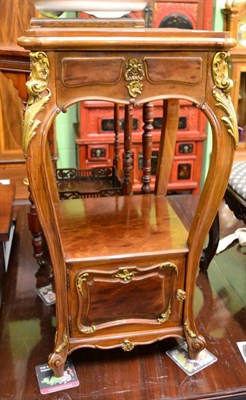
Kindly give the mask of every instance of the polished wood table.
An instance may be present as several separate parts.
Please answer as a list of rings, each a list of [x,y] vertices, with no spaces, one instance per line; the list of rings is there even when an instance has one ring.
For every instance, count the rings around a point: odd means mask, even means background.
[[[6,270],[4,254],[4,242],[8,241],[9,239],[12,218],[13,202],[15,194],[15,186],[12,184],[6,185],[0,184],[0,305],[1,307],[3,291],[4,283],[6,274]]]
[[[237,121],[229,94],[232,83],[228,77],[227,52],[235,43],[226,33],[153,29],[123,25],[119,27],[102,20],[97,27],[84,24],[82,20],[63,20],[59,21],[33,20],[30,28],[19,41],[20,45],[31,51],[31,75],[27,86],[29,98],[25,116],[23,149],[25,154],[30,188],[49,250],[54,272],[57,322],[54,350],[49,359],[49,364],[57,376],[62,374],[67,355],[77,349],[84,347],[108,349],[119,347],[128,352],[138,345],[150,343],[169,337],[185,337],[190,358],[195,358],[207,344],[194,320],[193,307],[195,280],[203,245],[224,193],[230,173],[237,134]],[[47,139],[48,131],[57,114],[72,104],[86,99],[110,101],[125,105],[126,121],[123,161],[123,196],[79,199],[60,201]],[[168,179],[174,154],[178,117],[178,99],[189,100],[203,112],[212,126],[213,144],[210,167],[189,233],[166,197]],[[142,194],[132,196],[131,179],[133,160],[131,144],[131,121],[133,109],[143,104],[143,163]],[[153,101],[163,101],[164,120],[161,133],[155,192],[151,194],[151,150],[153,122]]]

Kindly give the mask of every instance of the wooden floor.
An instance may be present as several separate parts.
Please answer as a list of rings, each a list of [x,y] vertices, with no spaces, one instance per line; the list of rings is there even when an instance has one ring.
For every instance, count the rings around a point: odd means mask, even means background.
[[[246,254],[236,244],[222,254],[214,258],[209,269],[208,276],[200,273],[197,279],[197,287],[194,305],[197,323],[202,334],[206,337],[208,348],[218,358],[217,362],[191,377],[188,376],[168,358],[165,352],[176,344],[175,339],[167,339],[157,344],[137,347],[130,353],[125,353],[118,349],[109,351],[86,349],[76,351],[71,356],[80,381],[79,387],[44,396],[40,394],[35,372],[35,366],[47,362],[47,358],[52,349],[56,323],[54,306],[46,307],[35,293],[35,273],[38,268],[32,256],[31,239],[27,227],[26,206],[21,206],[18,213],[17,222],[6,285],[6,289],[0,319],[0,356],[1,360],[0,381],[0,400],[36,400],[45,398],[51,400],[153,400],[176,399],[246,399],[246,366],[237,346],[237,341],[246,341]],[[224,206],[221,211],[221,223],[224,234],[233,232],[239,225]]]

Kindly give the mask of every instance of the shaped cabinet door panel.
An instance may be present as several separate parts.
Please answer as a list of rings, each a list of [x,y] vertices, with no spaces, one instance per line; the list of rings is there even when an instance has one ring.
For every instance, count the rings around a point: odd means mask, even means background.
[[[75,272],[71,272],[72,282],[71,293],[77,293],[77,302],[74,301],[74,296],[70,298],[70,310],[72,318],[73,336],[84,334],[93,334],[100,331],[106,332],[111,329],[121,331],[125,329],[129,329],[129,325],[139,330],[151,328],[163,328],[163,324],[167,325],[170,323],[179,325],[181,321],[182,302],[177,293],[183,290],[184,283],[183,262],[178,258],[171,262],[166,261],[151,265],[143,266],[126,265],[113,269],[99,268],[101,269],[89,269]]]

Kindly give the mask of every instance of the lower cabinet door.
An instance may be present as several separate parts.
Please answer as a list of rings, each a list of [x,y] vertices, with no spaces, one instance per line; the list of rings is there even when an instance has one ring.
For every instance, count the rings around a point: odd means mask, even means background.
[[[178,259],[171,262],[167,261],[147,266],[141,266],[126,265],[111,269],[96,268],[76,271],[70,268],[70,284],[69,295],[71,335],[75,337],[98,333],[127,332],[129,328],[141,331],[155,328],[161,329],[165,326],[171,326],[180,325],[182,318],[182,301],[185,295],[183,290],[184,284],[184,269],[182,260]]]

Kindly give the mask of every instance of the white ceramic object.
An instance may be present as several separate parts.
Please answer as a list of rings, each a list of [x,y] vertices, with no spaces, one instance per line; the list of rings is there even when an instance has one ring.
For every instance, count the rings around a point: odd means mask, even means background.
[[[95,16],[99,18],[119,18],[133,11],[140,11],[144,9],[148,2],[143,0],[107,0],[109,1],[101,0],[38,0],[34,0],[35,6],[37,10],[41,12],[45,10],[46,11],[57,12],[78,11],[82,11]]]

